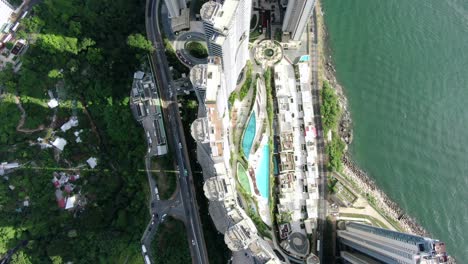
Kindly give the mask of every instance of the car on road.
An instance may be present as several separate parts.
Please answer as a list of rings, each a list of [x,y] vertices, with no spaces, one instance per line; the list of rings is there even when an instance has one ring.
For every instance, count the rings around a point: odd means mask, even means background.
[[[178,144],[180,149],[182,149],[182,145],[180,141],[179,144]]]
[[[145,260],[145,264],[151,264],[151,262],[148,256],[149,255],[145,255],[145,259],[143,260]]]
[[[195,246],[195,242],[192,238],[192,245]]]
[[[142,245],[142,250],[143,254],[146,254],[147,252],[145,245]]]

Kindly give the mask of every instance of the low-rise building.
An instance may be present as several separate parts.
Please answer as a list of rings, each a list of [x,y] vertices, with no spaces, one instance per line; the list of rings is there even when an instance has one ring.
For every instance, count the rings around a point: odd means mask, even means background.
[[[284,60],[275,66],[275,83],[276,99],[278,108],[277,115],[278,124],[277,135],[277,158],[279,171],[278,175],[279,189],[279,201],[277,206],[279,215],[282,220],[290,224],[290,230],[283,232],[285,238],[291,236],[302,236],[306,234],[312,234],[315,228],[318,215],[318,189],[317,184],[318,174],[316,140],[316,133],[312,100],[312,95],[309,74],[310,69],[307,63],[300,63],[294,66]],[[301,254],[305,256],[304,252],[296,252]],[[294,246],[290,247],[294,250]]]
[[[13,170],[19,167],[19,163],[15,162],[11,163],[4,162],[0,163],[0,176],[5,174],[12,170]]]
[[[137,121],[141,123],[144,127],[148,143],[148,151],[158,156],[167,154],[167,141],[162,112],[161,103],[154,78],[152,74],[141,71],[134,72],[134,78],[131,93],[131,104],[130,104],[132,112]]]

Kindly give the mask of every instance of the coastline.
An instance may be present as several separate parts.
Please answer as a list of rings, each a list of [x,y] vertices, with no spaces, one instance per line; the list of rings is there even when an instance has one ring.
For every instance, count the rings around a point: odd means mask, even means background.
[[[317,0],[315,11],[318,35],[319,61],[319,74],[320,84],[325,79],[329,81],[330,85],[336,89],[342,113],[339,124],[338,131],[341,138],[346,144],[346,147],[343,159],[343,171],[342,176],[351,181],[356,187],[355,191],[363,195],[376,210],[391,222],[397,224],[402,231],[422,236],[429,236],[429,234],[415,219],[410,216],[396,203],[389,198],[376,184],[368,175],[366,172],[359,168],[351,158],[348,152],[348,147],[351,143],[353,138],[352,121],[347,99],[345,95],[344,90],[337,80],[336,75],[336,70],[333,64],[331,48],[329,45],[329,36],[324,21],[323,12],[321,6],[321,1]]]

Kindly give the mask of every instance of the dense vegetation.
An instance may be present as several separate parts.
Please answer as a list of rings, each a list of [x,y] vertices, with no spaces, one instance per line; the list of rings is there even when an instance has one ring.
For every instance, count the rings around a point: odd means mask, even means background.
[[[345,147],[345,143],[344,143],[336,132],[332,132],[332,138],[331,142],[327,143],[325,149],[326,152],[328,156],[328,162],[327,166],[330,171],[341,171],[342,169],[342,161],[341,161],[344,153]]]
[[[151,248],[154,258],[154,264],[172,264],[191,263],[191,257],[185,228],[184,223],[169,216],[160,226],[152,243]]]
[[[321,90],[322,100],[322,104],[321,108],[323,129],[324,129],[324,134],[327,134],[330,130],[332,133],[332,137],[331,142],[327,143],[325,150],[328,156],[328,162],[327,166],[330,171],[342,171],[342,158],[344,154],[345,147],[345,143],[341,139],[337,131],[339,120],[341,116],[341,111],[338,100],[338,97],[333,89],[326,79],[323,83],[322,92]]]
[[[208,57],[208,51],[207,49],[202,43],[194,41],[192,41],[185,44],[185,48],[190,54],[196,58],[203,59]]]
[[[80,122],[79,128],[84,130],[81,144],[75,144],[72,131],[55,133],[70,142],[57,160],[52,149],[41,150],[38,146],[30,146],[28,141],[35,141],[37,137],[51,137],[50,128],[34,134],[15,133],[15,128],[19,118],[19,112],[11,95],[7,94],[0,104],[0,160],[30,162],[26,167],[9,175],[10,181],[0,183],[0,256],[23,240],[29,241],[28,245],[15,255],[13,263],[119,263],[141,263],[139,240],[148,220],[146,198],[148,190],[145,174],[137,171],[143,167],[144,142],[142,130],[133,119],[129,110],[129,94],[133,73],[138,67],[148,48],[147,43],[136,34],[144,31],[144,1],[106,0],[43,0],[33,9],[33,17],[24,20],[25,28],[19,32],[19,36],[30,37],[35,40],[24,57],[22,70],[16,76],[8,69],[0,77],[0,86],[6,87],[7,92],[18,93],[28,116],[25,126],[48,125],[53,112],[44,105],[48,99],[47,90],[59,87],[60,104],[56,129],[76,111]],[[87,197],[88,203],[83,212],[75,215],[57,208],[51,179],[53,171],[59,171],[82,164],[90,155],[99,159],[97,170],[80,170],[81,178],[76,184],[82,186],[81,193]],[[30,207],[21,207],[22,201],[29,198]],[[9,191],[8,184],[16,186],[14,191]],[[77,99],[76,105],[70,102]],[[21,212],[14,211],[19,207]]]
[[[250,61],[247,61],[244,72],[245,76],[245,80],[239,91],[238,95],[240,100],[243,100],[248,93],[252,85],[253,78],[252,75],[252,65]]]
[[[322,100],[322,104],[321,108],[323,128],[324,130],[324,134],[328,134],[328,131],[336,129],[338,124],[341,113],[339,104],[338,97],[333,89],[326,79],[323,83],[322,92],[321,90]]]
[[[153,171],[152,175],[155,180],[158,187],[158,191],[159,193],[160,199],[165,200],[169,199],[174,193],[177,187],[177,175],[174,169],[174,163],[170,151],[167,156],[155,157],[152,160],[152,165]]]
[[[272,87],[274,87],[274,80],[271,67],[270,67],[265,71],[264,76],[266,89],[267,97],[267,111],[270,128],[272,127],[274,114],[273,105],[273,92]]]
[[[188,68],[179,60],[173,47],[169,40],[166,38],[164,38],[165,52],[166,58],[167,56],[168,65],[173,68],[172,73],[172,75],[173,79],[177,79],[181,77],[182,73],[185,73],[187,76],[189,72],[189,68]]]

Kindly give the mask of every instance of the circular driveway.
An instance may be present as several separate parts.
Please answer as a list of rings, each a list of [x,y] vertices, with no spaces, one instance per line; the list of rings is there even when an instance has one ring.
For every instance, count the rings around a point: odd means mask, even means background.
[[[296,232],[290,235],[288,239],[289,244],[293,250],[300,254],[305,255],[308,253],[309,249],[309,242],[307,238],[304,234]]]
[[[175,44],[176,53],[179,59],[183,63],[191,67],[197,64],[205,64],[207,63],[207,59],[202,59],[196,58],[189,53],[189,52],[185,50],[185,44],[188,42],[193,41],[202,42],[206,44],[206,40],[205,35],[199,32],[186,32],[179,34],[176,39],[174,44]]]

